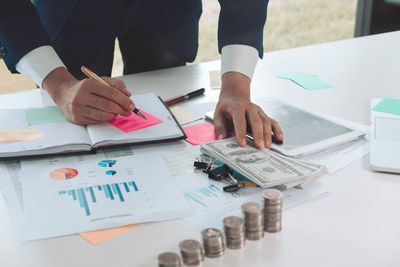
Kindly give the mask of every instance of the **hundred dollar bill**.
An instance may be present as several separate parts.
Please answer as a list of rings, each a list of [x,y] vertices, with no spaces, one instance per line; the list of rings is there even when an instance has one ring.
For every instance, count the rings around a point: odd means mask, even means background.
[[[303,162],[286,157],[271,150],[265,149],[256,149],[250,139],[246,147],[238,147],[235,137],[201,144],[201,152],[226,164],[257,184],[263,187],[268,187],[291,183],[298,181],[302,181],[319,176],[323,170],[323,166]]]

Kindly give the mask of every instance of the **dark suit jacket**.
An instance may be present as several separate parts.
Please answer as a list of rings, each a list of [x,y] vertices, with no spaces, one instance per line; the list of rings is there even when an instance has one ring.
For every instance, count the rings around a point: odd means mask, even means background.
[[[45,45],[52,45],[68,68],[78,68],[84,64],[90,65],[91,60],[113,46],[115,38],[123,31],[127,16],[131,16],[139,24],[179,57],[189,62],[194,60],[197,52],[198,42],[198,23],[202,10],[201,0],[138,0],[133,4],[128,0],[37,0],[33,6],[29,0],[0,0],[0,50],[8,67],[12,72],[16,72],[15,66],[22,57],[33,49]],[[218,46],[220,51],[223,46],[230,44],[245,44],[256,48],[262,58],[263,52],[262,40],[268,0],[219,0],[221,7],[218,34]]]

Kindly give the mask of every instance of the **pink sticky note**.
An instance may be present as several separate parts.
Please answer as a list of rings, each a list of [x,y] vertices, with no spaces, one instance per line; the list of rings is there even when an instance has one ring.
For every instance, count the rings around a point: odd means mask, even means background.
[[[217,137],[214,132],[214,128],[213,124],[206,122],[205,123],[195,124],[197,125],[189,126],[184,128],[184,132],[186,133],[187,137],[186,141],[194,145],[198,145],[202,143],[211,141],[216,140],[217,140]]]
[[[158,124],[162,122],[161,120],[153,116],[152,115],[141,110],[142,114],[148,119],[146,120],[144,119],[132,112],[130,116],[126,117],[119,115],[115,118],[107,122],[109,123],[115,127],[127,133],[141,129]]]

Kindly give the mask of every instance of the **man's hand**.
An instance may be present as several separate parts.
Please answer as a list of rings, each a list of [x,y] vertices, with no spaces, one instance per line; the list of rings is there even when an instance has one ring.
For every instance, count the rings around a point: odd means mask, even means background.
[[[250,101],[250,79],[246,76],[237,72],[226,72],[222,78],[222,87],[218,103],[214,115],[214,123],[216,136],[220,139],[228,137],[230,130],[234,129],[239,146],[246,146],[246,131],[247,125],[249,125],[257,148],[271,148],[272,142],[272,132],[278,142],[283,142],[282,130],[277,122],[266,115],[261,108]]]
[[[62,111],[67,119],[73,123],[85,125],[86,124],[96,124],[104,122],[114,118],[119,114],[125,116],[129,116],[135,107],[133,101],[129,98],[131,94],[127,89],[123,81],[106,77],[102,79],[111,86],[107,86],[97,81],[89,79],[85,79],[80,81],[76,79],[64,68],[61,67],[54,70],[47,76],[43,82],[43,86],[48,92],[54,101]]]

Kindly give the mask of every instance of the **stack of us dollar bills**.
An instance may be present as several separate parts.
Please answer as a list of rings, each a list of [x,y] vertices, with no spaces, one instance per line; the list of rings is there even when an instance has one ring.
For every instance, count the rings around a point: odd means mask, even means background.
[[[259,149],[255,148],[251,140],[248,140],[246,147],[238,147],[235,137],[226,139],[219,140],[201,144],[201,153],[202,153],[218,161],[226,164],[231,168],[245,177],[260,186],[265,188],[283,185],[291,186],[300,185],[305,185],[319,177],[324,171],[324,167],[319,165],[304,162],[284,156],[278,153],[268,149]]]

